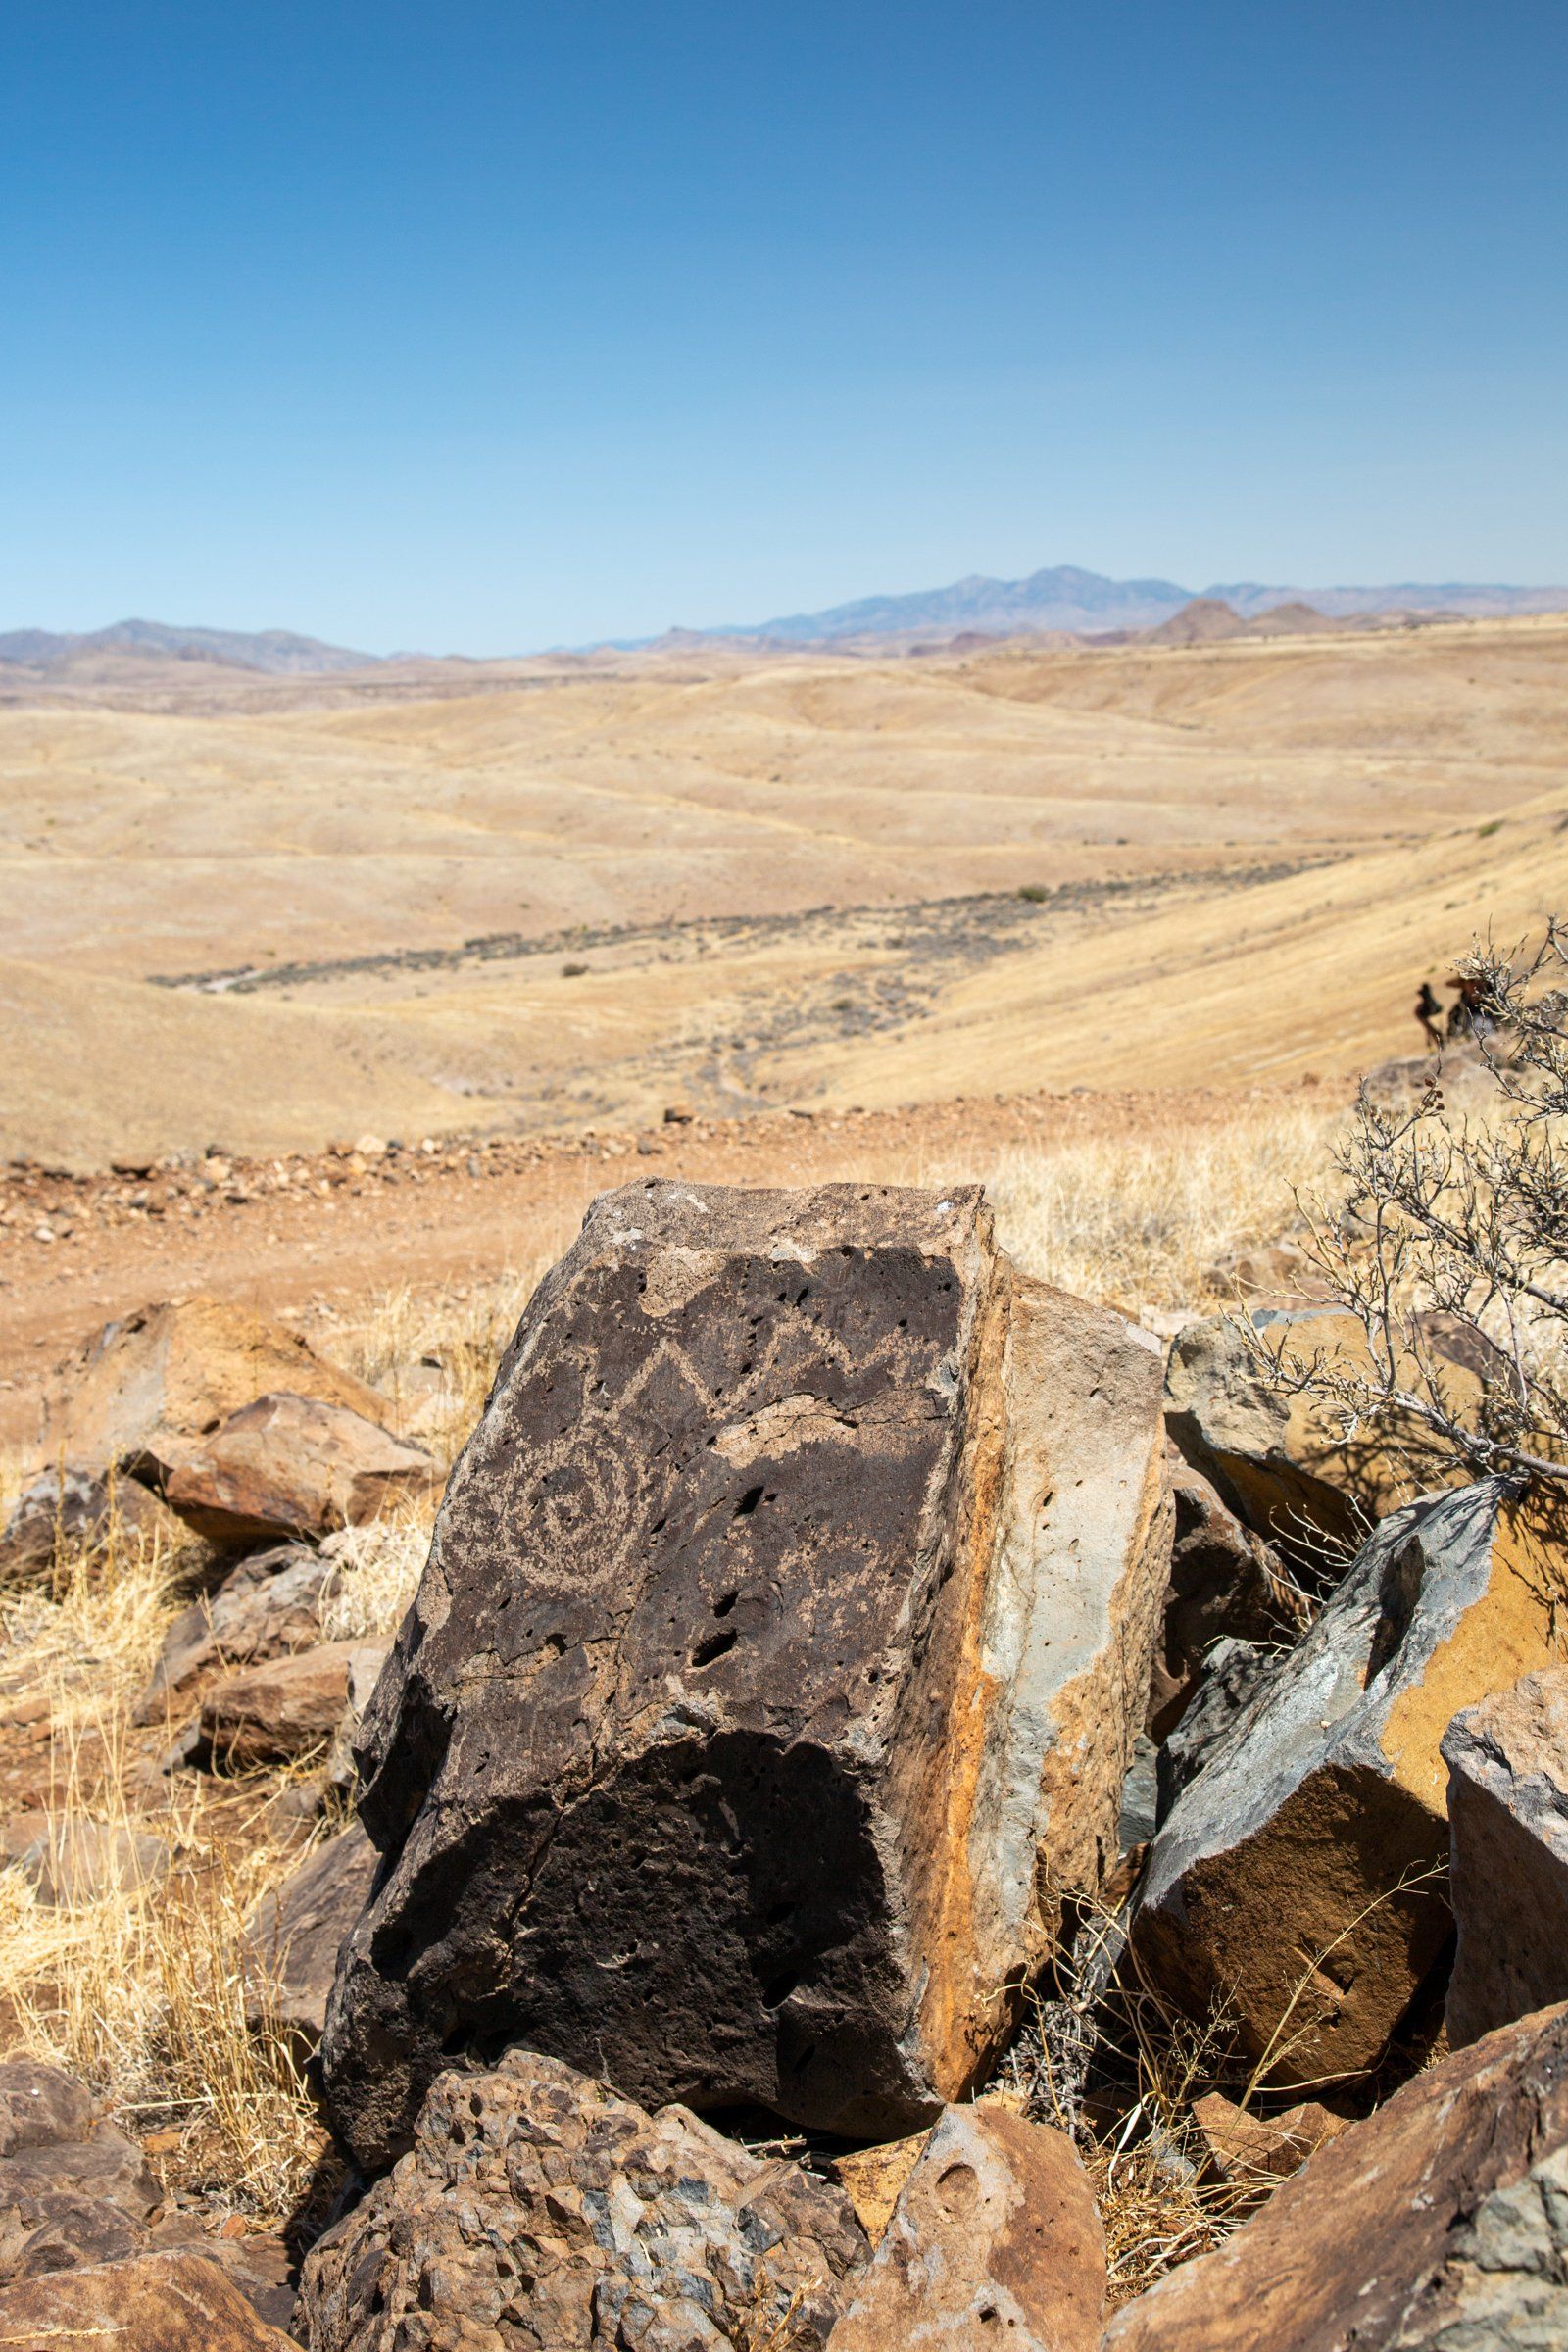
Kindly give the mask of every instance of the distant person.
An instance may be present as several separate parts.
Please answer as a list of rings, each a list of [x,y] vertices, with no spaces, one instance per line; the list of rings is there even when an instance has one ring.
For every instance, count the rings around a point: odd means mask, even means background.
[[[1451,983],[1458,991],[1457,999],[1448,1015],[1447,1034],[1450,1041],[1470,1036],[1480,1038],[1490,1035],[1495,1027],[1495,1020],[1485,1001],[1482,981],[1474,975],[1457,975]]]
[[[1443,1037],[1439,1023],[1443,1007],[1430,982],[1424,980],[1415,1004],[1415,1014],[1422,1027],[1428,1045],[1435,1052],[1441,1052]]]

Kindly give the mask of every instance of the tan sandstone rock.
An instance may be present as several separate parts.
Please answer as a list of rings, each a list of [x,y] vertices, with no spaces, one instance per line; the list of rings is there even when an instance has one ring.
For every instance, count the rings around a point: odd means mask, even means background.
[[[1503,2030],[1416,2077],[1370,2118],[1344,2131],[1214,2252],[1181,2266],[1115,2315],[1104,2335],[1105,2352],[1540,2352],[1568,2342],[1568,2011],[1559,2006]]]
[[[1373,2066],[1445,1942],[1450,1918],[1438,1886],[1448,1844],[1442,1737],[1458,1708],[1560,1653],[1568,1640],[1563,1558],[1495,1482],[1464,1487],[1385,1519],[1301,1643],[1250,1689],[1169,1812],[1152,1846],[1132,1931],[1140,1959],[1169,1993],[1200,2019],[1223,2008],[1250,2055],[1279,2083],[1314,2083]]]
[[[107,2352],[298,2352],[292,2341],[265,2322],[213,2261],[181,2249],[54,2272],[0,2286],[0,2352],[64,2352],[64,2347],[105,2347]]]
[[[283,1391],[339,1405],[378,1423],[387,1413],[386,1401],[371,1389],[318,1356],[301,1335],[282,1325],[208,1297],[152,1305],[104,1326],[57,1379],[47,1402],[42,1458],[101,1469],[119,1463],[156,1486],[194,1442],[241,1407],[270,1391]]]
[[[656,2352],[719,2352],[731,2345],[821,2352],[868,2248],[841,2192],[785,2160],[760,2160],[677,2105],[651,2116],[561,2063],[516,2048],[489,2072],[440,2074],[422,2106],[411,2150],[313,2250],[305,2264],[299,2303],[314,2352],[577,2352],[621,2345]]]
[[[1446,2013],[1449,2043],[1458,2047],[1500,2025],[1568,1996],[1568,1667],[1534,1674],[1456,1715],[1442,1743],[1449,1774],[1450,1896],[1459,1935]]]
[[[949,2109],[937,2124],[905,2185],[869,2267],[830,2338],[830,2352],[986,2352],[1001,2344],[1015,2352],[1093,2352],[1099,2343],[1105,2289],[1104,2242],[1092,2185],[1069,2137],[991,2102]]]
[[[247,1403],[185,1452],[164,1480],[163,1497],[187,1525],[220,1548],[242,1548],[307,1535],[318,1536],[373,1519],[395,1502],[421,1499],[440,1479],[431,1456],[342,1405],[275,1391]]]
[[[844,1186],[790,1194],[650,1181],[598,1200],[575,1248],[536,1292],[444,1500],[426,1574],[364,1723],[362,1815],[386,1863],[375,1895],[345,1949],[321,2053],[334,2120],[365,2162],[394,2156],[444,2055],[519,2040],[605,2075],[644,2103],[760,2101],[789,2118],[870,2138],[906,2132],[974,2081],[1006,2026],[1012,1985],[1048,1949],[1060,1888],[1095,1885],[1115,1858],[1119,1792],[1144,1705],[1169,1539],[1160,1474],[1159,1363],[1118,1318],[1020,1278],[996,1249],[980,1195]]]
[[[1322,1569],[1322,1547],[1346,1549],[1358,1544],[1375,1520],[1440,1480],[1418,1432],[1412,1430],[1401,1447],[1384,1436],[1346,1441],[1327,1406],[1308,1396],[1277,1394],[1231,1319],[1222,1317],[1187,1324],[1172,1345],[1166,1379],[1166,1424],[1187,1461],[1210,1480],[1229,1508],[1289,1558]],[[1265,1345],[1289,1370],[1335,1360],[1359,1368],[1369,1364],[1366,1335],[1356,1318],[1335,1306],[1306,1306],[1282,1310],[1255,1310],[1250,1319]],[[1479,1396],[1472,1335],[1435,1312],[1419,1319],[1425,1346],[1460,1407]]]

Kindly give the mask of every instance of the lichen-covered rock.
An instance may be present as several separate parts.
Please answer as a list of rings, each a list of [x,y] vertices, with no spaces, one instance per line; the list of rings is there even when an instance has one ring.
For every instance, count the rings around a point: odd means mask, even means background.
[[[676,2105],[651,2116],[557,2061],[514,2049],[491,2072],[439,2075],[420,2112],[411,2151],[309,2255],[299,2301],[314,2352],[585,2352],[631,2346],[635,2352],[752,2352],[762,2344],[820,2352],[868,2247],[843,2193],[783,2160],[760,2161]]]
[[[1160,1475],[1159,1364],[1117,1317],[1020,1279],[996,1250],[980,1195],[846,1187],[783,1194],[650,1182],[600,1200],[574,1249],[536,1293],[446,1494],[424,1579],[364,1722],[362,1815],[386,1868],[343,1954],[321,2056],[338,2129],[371,2168],[405,2145],[423,2089],[449,2054],[526,2042],[599,2073],[644,2103],[759,2101],[793,2119],[872,2138],[910,2130],[975,2078],[1007,2021],[1007,1989],[1047,1949],[1060,1887],[1095,1884],[1115,1853],[1118,1794],[1143,1709],[1169,1538]]]
[[[1449,2042],[1456,2048],[1514,2019],[1568,1996],[1568,1667],[1534,1674],[1455,1716],[1441,1748],[1449,1773],[1450,1896],[1457,1929],[1457,1947],[1445,2014]]]
[[[419,1500],[440,1477],[431,1456],[394,1437],[374,1422],[334,1402],[274,1391],[250,1401],[186,1449],[169,1471],[162,1490],[167,1503],[195,1532],[219,1548],[241,1549],[299,1536],[318,1536],[371,1519],[398,1502]]]
[[[1245,1700],[1170,1811],[1152,1847],[1133,1929],[1138,1954],[1167,1991],[1200,2018],[1223,2007],[1248,2050],[1279,2082],[1314,2082],[1373,2066],[1445,1941],[1450,1918],[1437,1884],[1447,1855],[1446,1778],[1439,1742],[1457,1709],[1561,1653],[1568,1639],[1562,1557],[1494,1481],[1415,1504],[1384,1521],[1308,1634]]]
[[[1104,2352],[1553,2352],[1568,2341],[1568,2009],[1557,2007],[1500,2031],[1417,2076],[1373,2115],[1333,2139],[1214,2252],[1183,2265],[1116,2314],[1105,2332]]]
[[[1069,2137],[990,2102],[949,2109],[937,2125],[903,2188],[874,2257],[830,2339],[831,2352],[984,2352],[1002,2343],[1012,2352],[1097,2352],[1105,2293],[1105,2244],[1092,2185]]]

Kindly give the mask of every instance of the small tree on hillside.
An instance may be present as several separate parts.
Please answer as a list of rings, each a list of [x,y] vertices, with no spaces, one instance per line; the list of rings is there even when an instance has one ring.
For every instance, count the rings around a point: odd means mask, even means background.
[[[1413,1107],[1389,1108],[1363,1084],[1349,1129],[1335,1152],[1337,1206],[1303,1200],[1309,1254],[1332,1297],[1358,1320],[1366,1337],[1366,1361],[1323,1354],[1292,1364],[1263,1330],[1251,1343],[1274,1388],[1317,1397],[1347,1443],[1386,1442],[1423,1475],[1499,1476],[1568,1498],[1568,925],[1552,917],[1540,944],[1505,956],[1487,943],[1462,960],[1472,1053],[1480,1057],[1490,1098],[1473,1113],[1450,1108],[1441,1060]]]

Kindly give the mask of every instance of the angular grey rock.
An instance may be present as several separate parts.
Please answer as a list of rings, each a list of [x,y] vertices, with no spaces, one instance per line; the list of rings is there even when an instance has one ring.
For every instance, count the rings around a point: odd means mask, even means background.
[[[319,2042],[341,1944],[358,1918],[371,1887],[378,1856],[358,1821],[318,1847],[260,1904],[247,1925],[244,1954],[248,2017],[254,2031],[266,2026],[288,2034],[301,2061],[313,2056]]]
[[[305,2262],[299,2305],[314,2352],[719,2352],[732,2345],[821,2352],[868,2245],[843,2193],[786,2161],[758,2159],[676,2105],[650,2116],[559,2062],[514,2049],[491,2072],[439,2075],[419,2114],[413,2148],[313,2250]]]
[[[1271,1547],[1229,1510],[1210,1481],[1190,1466],[1173,1445],[1166,1455],[1175,1512],[1170,1581],[1152,1678],[1149,1729],[1155,1740],[1165,1740],[1180,1720],[1205,1673],[1206,1660],[1222,1641],[1286,1646],[1299,1638],[1309,1622],[1309,1608]]]
[[[1457,1947],[1445,2014],[1449,2041],[1456,2048],[1518,2017],[1568,1997],[1568,1667],[1533,1674],[1454,1717],[1441,1748],[1449,1771],[1450,1897],[1457,1928]]]
[[[1446,1858],[1446,1775],[1438,1745],[1455,1710],[1527,1667],[1548,1663],[1560,1642],[1553,1559],[1526,1513],[1490,1481],[1413,1505],[1384,1521],[1308,1634],[1241,1707],[1172,1809],[1153,1843],[1134,1924],[1135,1948],[1167,1991],[1200,2018],[1224,2004],[1250,2057],[1268,2056],[1275,2081],[1306,2084],[1372,2066],[1444,1943],[1450,1918],[1435,1883]]]
[[[1279,1653],[1255,1643],[1227,1639],[1215,1643],[1188,1706],[1159,1748],[1157,1764],[1157,1822],[1164,1823],[1180,1793],[1195,1778],[1244,1707],[1258,1692],[1278,1663]]]
[[[19,1582],[48,1574],[63,1554],[74,1550],[100,1551],[113,1543],[122,1552],[160,1543],[171,1552],[189,1543],[189,1533],[153,1494],[130,1477],[62,1465],[37,1476],[15,1500],[0,1532],[0,1575]]]
[[[1095,1885],[1115,1856],[1119,1789],[1142,1714],[1170,1535],[1160,1476],[1159,1364],[1119,1318],[1021,1279],[996,1250],[981,1197],[844,1186],[798,1194],[648,1183],[600,1200],[573,1250],[537,1291],[445,1496],[424,1580],[366,1716],[362,1818],[387,1861],[374,1897],[345,1948],[321,2052],[337,2127],[370,2169],[405,2146],[423,2088],[448,2058],[522,2041],[598,2072],[646,2104],[760,2102],[793,2119],[868,2137],[906,2131],[975,2080],[1009,2021],[1006,1989],[1048,1950],[1060,1889]]]
[[[18,2057],[0,2061],[0,2159],[20,2150],[84,2138],[94,2122],[95,2108],[91,2094],[81,2082],[63,2070],[43,2062]]]

